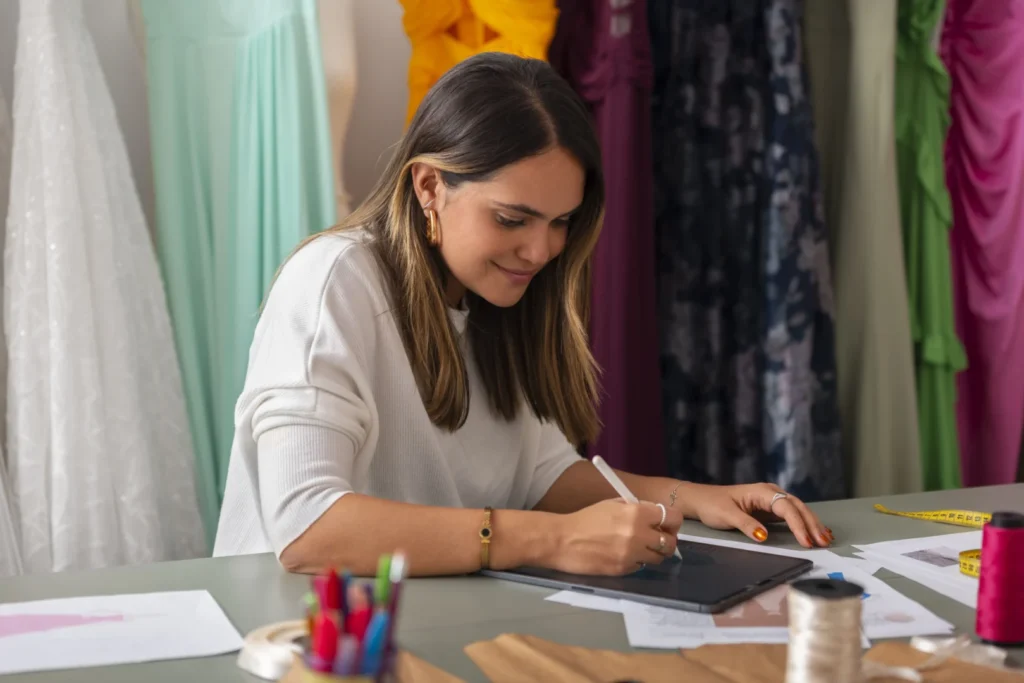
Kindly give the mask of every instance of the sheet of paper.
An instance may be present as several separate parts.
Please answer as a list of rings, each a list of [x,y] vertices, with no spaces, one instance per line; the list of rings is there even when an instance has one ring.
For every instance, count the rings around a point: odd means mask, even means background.
[[[651,606],[628,601],[621,601],[629,642],[634,647],[661,648],[686,648],[708,643],[758,642],[763,643],[785,642],[788,638],[788,584],[770,590],[721,614],[709,615]],[[862,640],[867,648],[871,639],[947,634],[953,630],[953,626],[874,577],[858,570],[847,567],[844,571],[814,570],[807,577],[831,577],[858,583],[865,591],[862,601]]]
[[[768,591],[721,614],[710,615],[647,605],[626,600],[619,600],[571,591],[564,591],[548,596],[548,600],[583,608],[623,613],[630,644],[635,647],[656,648],[688,648],[710,643],[756,642],[761,643],[786,642],[788,635],[787,584]],[[874,638],[892,638],[951,633],[953,626],[864,570],[860,566],[877,567],[873,562],[859,563],[827,551],[804,551],[814,555],[816,566],[806,577],[827,577],[854,582],[864,589],[862,620],[864,641]],[[795,554],[800,551],[782,551]]]
[[[977,607],[978,580],[960,573],[958,555],[961,551],[981,548],[981,530],[967,532],[892,541],[856,546],[865,558],[883,565],[889,570],[906,577],[973,608]]]
[[[559,592],[547,597],[546,600],[559,603],[592,610],[619,613],[623,611],[621,604],[621,600],[614,598],[610,598],[581,593],[569,590]]]
[[[845,557],[825,549],[806,550],[784,548],[762,545],[749,541],[715,539],[680,533],[677,537],[681,540],[766,553],[794,557],[801,557],[812,560],[818,566],[825,565],[836,566],[840,563],[846,563],[846,566],[854,567],[868,574],[873,574],[878,571],[880,565],[870,560],[858,557]]]
[[[243,639],[207,590],[178,592],[83,597],[19,603],[0,604],[0,675],[6,674],[218,655],[240,650]]]

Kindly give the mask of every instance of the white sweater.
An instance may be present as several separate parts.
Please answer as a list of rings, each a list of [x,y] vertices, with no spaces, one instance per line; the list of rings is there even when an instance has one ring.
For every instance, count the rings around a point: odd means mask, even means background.
[[[537,420],[525,405],[514,423],[493,415],[471,354],[466,354],[471,400],[468,420],[454,434],[433,426],[423,406],[401,338],[391,313],[377,264],[365,243],[365,232],[321,235],[289,259],[272,289],[254,335],[245,385],[236,407],[234,439],[214,555],[230,555],[283,550],[341,497],[352,491],[397,501],[436,506],[527,509],[535,506],[562,473],[581,458],[556,425]],[[452,322],[461,333],[465,329],[465,313],[452,310]]]

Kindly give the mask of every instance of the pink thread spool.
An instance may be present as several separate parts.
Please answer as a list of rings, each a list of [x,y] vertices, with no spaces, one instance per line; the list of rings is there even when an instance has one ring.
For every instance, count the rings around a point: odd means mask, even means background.
[[[982,555],[976,623],[976,633],[984,643],[1005,647],[1016,647],[1024,645],[1024,514],[1013,512],[994,512],[991,521],[983,527]]]

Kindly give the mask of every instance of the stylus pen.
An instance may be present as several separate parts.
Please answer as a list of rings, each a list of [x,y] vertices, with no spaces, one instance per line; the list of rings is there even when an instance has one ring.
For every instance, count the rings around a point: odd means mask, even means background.
[[[601,456],[595,454],[592,458],[593,464],[615,490],[621,498],[630,503],[637,504],[640,502],[615,473],[613,469],[605,462]],[[674,556],[678,559],[682,559],[678,546],[674,551]]]

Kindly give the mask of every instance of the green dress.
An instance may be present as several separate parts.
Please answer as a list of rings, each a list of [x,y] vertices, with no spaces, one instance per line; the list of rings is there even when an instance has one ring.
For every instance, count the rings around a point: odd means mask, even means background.
[[[196,451],[200,504],[210,540],[214,537],[234,432],[234,406],[243,386],[251,343],[262,300],[278,267],[303,237],[332,225],[335,219],[330,135],[315,0],[143,0],[158,248],[166,284]]]
[[[955,373],[967,366],[964,350],[955,332],[949,242],[952,212],[944,175],[943,149],[948,126],[949,76],[932,43],[944,9],[943,0],[900,0],[898,13],[897,75],[896,80],[896,136],[901,210],[913,339],[915,348],[916,377],[923,481],[928,490],[954,488],[960,486],[960,467],[955,404],[956,400]]]

